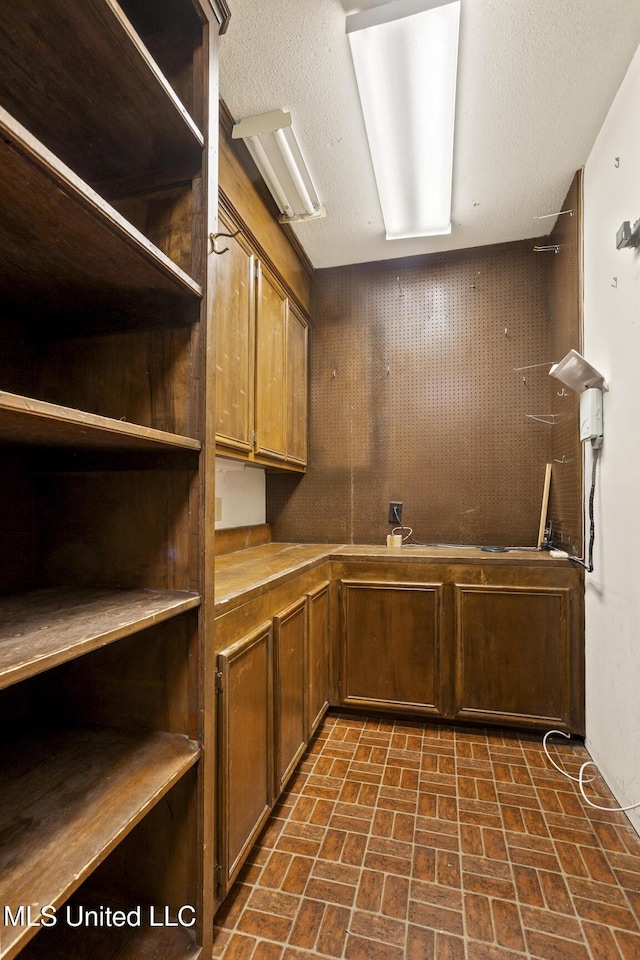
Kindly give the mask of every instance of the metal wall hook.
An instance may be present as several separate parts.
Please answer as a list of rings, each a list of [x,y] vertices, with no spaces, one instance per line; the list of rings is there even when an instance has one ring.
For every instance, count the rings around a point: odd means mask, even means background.
[[[572,217],[574,213],[573,208],[568,210],[564,210],[549,214],[543,215],[535,215],[533,219],[537,220],[557,217],[561,215],[567,214]]]
[[[554,462],[560,464],[565,464],[570,462],[571,461],[567,459],[565,454],[563,454],[561,459],[554,458]]]
[[[556,254],[558,254],[560,250],[560,245],[553,244],[551,245],[537,245],[533,247],[533,251],[537,253],[540,252],[553,252]]]
[[[553,425],[557,423],[560,415],[549,413],[542,413],[540,414],[524,414],[529,419],[530,419],[548,424]]]
[[[558,397],[562,397],[569,396],[569,395],[565,388],[563,387],[561,391],[556,393]]]
[[[223,237],[231,239],[236,237],[241,232],[240,228],[233,233],[222,232],[216,233],[210,233],[210,238],[212,242],[212,249],[214,254],[221,255],[227,252],[229,248],[228,246],[221,250],[217,250],[217,242],[218,238]]]

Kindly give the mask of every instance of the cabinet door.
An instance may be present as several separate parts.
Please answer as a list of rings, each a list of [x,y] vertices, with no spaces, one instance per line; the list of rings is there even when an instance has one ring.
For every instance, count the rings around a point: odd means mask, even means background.
[[[308,329],[305,321],[290,305],[287,321],[287,344],[286,348],[287,364],[287,460],[293,463],[307,465],[307,441],[308,341]]]
[[[276,785],[278,793],[283,789],[306,746],[305,685],[306,676],[305,661],[306,631],[306,596],[274,617],[275,645],[275,712],[276,742]]]
[[[258,262],[257,269],[255,393],[255,451],[258,455],[281,461],[286,459],[286,379],[285,361],[288,302],[286,297],[270,274]]]
[[[342,702],[348,705],[403,710],[429,715],[443,715],[443,685],[441,680],[442,638],[442,583],[432,584],[401,582],[368,582],[342,580],[341,585],[342,637],[341,678]]]
[[[454,715],[458,718],[523,726],[558,726],[565,729],[571,729],[571,684],[573,673],[580,667],[573,656],[570,623],[570,590],[561,588],[492,586],[455,584],[455,666]]]
[[[218,655],[219,704],[218,715],[218,743],[219,837],[218,842],[221,890],[218,897],[223,897],[233,881],[258,833],[269,815],[273,802],[273,702],[272,679],[272,625],[266,622]]]
[[[216,398],[215,416],[217,445],[249,452],[252,447],[253,417],[254,290],[254,257],[246,241],[240,236],[233,238],[221,238],[218,242],[229,248],[216,258]],[[232,233],[237,229],[232,222],[220,217],[220,231]]]
[[[329,688],[330,624],[330,601],[329,582],[325,581],[307,595],[307,666],[308,670],[307,689],[307,740],[313,735],[328,708]]]

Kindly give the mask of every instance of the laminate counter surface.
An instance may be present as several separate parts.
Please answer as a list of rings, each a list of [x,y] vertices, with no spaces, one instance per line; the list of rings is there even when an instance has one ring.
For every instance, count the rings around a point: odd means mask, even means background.
[[[284,583],[327,560],[340,560],[404,562],[463,563],[490,565],[537,565],[567,567],[570,561],[552,558],[547,551],[512,550],[502,553],[487,552],[476,547],[404,546],[395,550],[378,545],[311,544],[270,542],[216,557],[215,582],[216,617],[241,602],[245,602],[267,591],[278,584]]]
[[[279,584],[284,583],[330,558],[336,551],[338,545],[328,544],[268,543],[215,557],[215,597],[216,617],[239,602],[245,602]]]

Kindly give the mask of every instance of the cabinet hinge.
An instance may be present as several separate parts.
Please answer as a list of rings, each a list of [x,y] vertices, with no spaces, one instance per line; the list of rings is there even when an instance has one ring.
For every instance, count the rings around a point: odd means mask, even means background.
[[[220,889],[222,885],[222,868],[221,864],[216,862],[214,870],[215,884],[216,890]]]
[[[257,446],[257,442],[258,438],[257,437],[257,433],[254,431],[252,435],[252,439],[253,445],[255,448]]]
[[[338,585],[338,598],[340,599],[342,596],[342,582],[339,582]]]
[[[223,675],[221,671],[216,671],[215,676],[215,685],[216,693],[222,693],[223,689]]]

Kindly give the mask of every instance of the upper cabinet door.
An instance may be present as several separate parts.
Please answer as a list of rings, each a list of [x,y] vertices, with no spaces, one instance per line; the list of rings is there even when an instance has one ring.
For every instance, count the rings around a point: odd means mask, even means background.
[[[256,332],[255,422],[255,453],[281,462],[286,459],[286,407],[284,402],[286,370],[286,348],[288,301],[286,296],[272,276],[257,262]]]
[[[308,345],[308,328],[305,320],[290,306],[287,323],[287,461],[306,466],[307,458],[307,437]]]
[[[254,292],[254,257],[251,249],[242,236],[221,239],[217,242],[228,249],[217,257],[216,294],[216,445],[249,452],[252,448],[253,416]],[[232,222],[220,216],[220,232],[234,233],[237,228]]]

